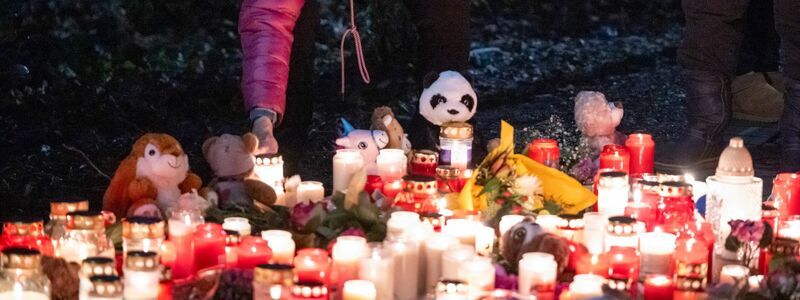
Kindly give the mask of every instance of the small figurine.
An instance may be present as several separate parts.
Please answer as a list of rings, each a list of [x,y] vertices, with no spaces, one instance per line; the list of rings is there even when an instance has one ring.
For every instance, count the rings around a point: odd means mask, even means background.
[[[226,134],[209,138],[203,144],[202,148],[204,156],[214,173],[215,177],[201,193],[206,198],[213,203],[216,202],[221,209],[234,209],[245,211],[256,205],[271,205],[275,203],[277,196],[273,188],[259,180],[253,178],[253,170],[255,166],[254,155],[259,143],[257,137],[249,132],[241,136]]]
[[[103,198],[103,210],[111,211],[118,217],[139,215],[154,216],[160,216],[175,204],[180,195],[201,187],[202,181],[199,176],[189,171],[188,157],[177,140],[168,134],[149,133],[139,138],[135,143],[131,152],[119,165]]]
[[[389,143],[389,136],[385,131],[379,130],[369,130],[355,129],[349,122],[342,118],[341,121],[342,128],[341,137],[336,140],[336,145],[348,149],[358,149],[363,157],[364,163],[364,167],[368,170],[372,170],[376,169],[376,159],[380,150],[386,148]]]
[[[582,132],[582,142],[590,146],[594,152],[599,152],[606,144],[624,144],[625,136],[615,130],[620,123],[624,112],[621,102],[609,103],[601,92],[587,91],[582,91],[576,96],[575,101],[574,113],[578,129]]]

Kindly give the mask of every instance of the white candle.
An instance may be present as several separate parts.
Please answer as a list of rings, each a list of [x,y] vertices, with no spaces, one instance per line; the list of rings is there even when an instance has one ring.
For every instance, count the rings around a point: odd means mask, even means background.
[[[422,297],[427,294],[426,283],[427,261],[426,252],[428,240],[434,233],[435,231],[432,224],[420,221],[409,230],[406,238],[417,243],[418,247],[418,265],[417,288],[417,295]]]
[[[399,179],[406,175],[407,162],[407,158],[403,150],[399,149],[381,149],[376,159],[377,170],[378,174],[385,182],[387,181]]]
[[[495,231],[492,227],[482,226],[476,226],[475,239],[475,248],[478,255],[485,256],[491,256],[493,250],[495,239]]]
[[[624,215],[626,205],[628,201],[628,196],[630,188],[628,181],[628,176],[623,172],[607,172],[601,174],[597,189],[598,189],[598,212],[611,216],[619,216]]]
[[[359,262],[367,249],[367,243],[365,238],[356,236],[341,236],[336,239],[336,242],[332,250],[333,266],[333,275],[336,280],[336,285],[340,291],[346,281],[357,278],[359,273]]]
[[[589,274],[582,274],[578,275],[575,275],[573,281],[569,286],[569,295],[571,300],[585,300],[598,298],[603,296],[603,291],[602,289],[605,279],[599,275]]]
[[[502,236],[515,225],[519,223],[525,219],[525,216],[519,215],[503,215],[500,220],[498,227],[499,231],[499,235],[502,241]]]
[[[540,215],[536,217],[535,222],[542,227],[542,229],[546,232],[557,234],[557,225],[561,222],[561,218],[555,215]]]
[[[368,280],[374,284],[377,291],[377,299],[393,299],[394,271],[394,257],[391,250],[383,247],[376,247],[367,250],[367,255],[360,260],[359,279]]]
[[[364,163],[363,158],[358,150],[354,149],[341,149],[336,151],[336,153],[333,158],[333,191],[342,191],[346,190],[353,176],[356,172],[364,167]]]
[[[281,230],[267,230],[261,232],[262,239],[266,240],[272,252],[272,256],[271,261],[274,263],[287,264],[291,265],[293,261],[295,253],[295,243],[292,238],[292,234],[290,232]]]
[[[451,158],[450,162],[451,166],[462,170],[466,169],[469,161],[468,158],[469,158],[468,153],[469,148],[457,142],[452,144],[451,149]]]
[[[124,299],[143,299],[154,300],[158,298],[158,288],[153,287],[158,287],[160,276],[160,271],[135,271],[126,269],[124,272]]]
[[[760,286],[764,278],[764,275],[755,275],[753,276],[749,276],[748,279],[748,283],[750,290],[757,290]]]
[[[472,258],[475,254],[473,247],[462,244],[458,244],[451,247],[442,254],[442,279],[460,279],[459,274],[459,268],[462,263],[468,259]]]
[[[8,291],[4,292],[0,292],[0,300],[48,300],[50,299],[49,295],[42,293],[30,291]]]
[[[555,288],[557,272],[557,264],[552,254],[538,252],[524,253],[519,263],[519,269],[518,286],[520,294],[524,296],[534,295],[538,292],[552,292]]]
[[[640,277],[656,274],[672,274],[673,255],[675,251],[676,241],[676,236],[672,234],[661,232],[648,232],[640,235],[640,242],[639,246],[641,257]]]
[[[779,237],[789,238],[795,240],[800,241],[800,219],[795,217],[788,220],[782,223],[780,228],[778,232]]]
[[[491,258],[487,257],[483,257],[473,256],[473,257],[463,262],[460,267],[459,272],[462,280],[466,282],[468,286],[469,294],[469,299],[479,299],[484,292],[493,291],[495,282],[494,269]]]
[[[325,196],[324,188],[322,183],[317,181],[301,181],[297,187],[297,203],[311,202],[314,203],[324,200]]]
[[[720,274],[720,283],[725,283],[733,285],[740,283],[748,276],[750,271],[749,268],[741,265],[724,265]]]
[[[254,172],[257,178],[273,188],[278,198],[275,203],[278,205],[285,205],[283,181],[284,180],[283,159],[281,155],[260,155],[255,158],[256,162],[254,168]]]
[[[376,287],[372,282],[365,280],[350,280],[344,283],[343,294],[343,300],[376,300],[377,294]]]
[[[462,244],[474,247],[475,243],[475,236],[476,222],[472,220],[466,219],[451,219],[446,222],[446,225],[442,228],[442,233],[452,236],[458,239]]]
[[[426,292],[432,292],[437,283],[441,278],[443,265],[442,258],[444,253],[451,247],[456,245],[460,245],[458,240],[454,237],[440,233],[435,233],[427,239],[425,251],[426,265],[427,274],[426,277],[425,286]]]
[[[594,212],[589,212],[584,214],[583,221],[584,219],[583,242],[589,252],[593,254],[600,254],[604,252],[605,244],[605,235],[607,230],[608,218],[606,215]]]
[[[224,230],[234,231],[238,232],[240,236],[247,236],[251,235],[251,226],[248,219],[243,217],[229,217],[224,219],[222,226]]]
[[[394,238],[398,238],[404,235],[404,233],[417,224],[421,222],[420,219],[419,214],[413,212],[405,211],[397,211],[392,213],[387,223],[387,239]]]
[[[411,240],[402,240],[386,241],[385,244],[387,248],[391,249],[394,255],[394,299],[403,300],[412,300],[417,299],[418,287],[419,265],[419,244]]]

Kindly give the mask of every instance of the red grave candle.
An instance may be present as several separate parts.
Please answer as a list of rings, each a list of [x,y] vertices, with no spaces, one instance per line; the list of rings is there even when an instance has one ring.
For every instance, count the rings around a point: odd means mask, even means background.
[[[599,158],[600,162],[599,165],[599,169],[604,169],[608,168],[613,169],[617,171],[622,171],[630,174],[630,154],[625,146],[617,145],[613,144],[609,144],[604,146]]]
[[[640,259],[636,248],[628,247],[612,246],[607,254],[609,262],[608,279],[617,281],[618,290],[623,290],[619,288],[620,283],[624,283],[626,287],[624,290],[629,290],[633,295],[637,289],[629,288],[635,283],[639,277],[639,269]]]
[[[645,173],[653,173],[654,151],[655,145],[650,134],[638,133],[629,135],[625,143],[625,145],[630,155],[630,173],[634,176]]]
[[[365,192],[366,192],[371,196],[375,190],[383,190],[383,182],[380,176],[376,175],[368,175],[367,177],[367,181],[365,185]]]
[[[226,235],[221,225],[214,223],[198,224],[193,235],[194,255],[194,259],[195,270],[201,270],[210,267],[224,264],[226,256],[225,253]]]
[[[162,243],[160,250],[160,254],[161,264],[167,267],[171,268],[175,265],[176,255],[175,251],[176,251],[175,245],[172,241],[168,240]]]
[[[329,283],[330,270],[331,260],[327,251],[319,248],[307,248],[298,251],[294,261],[295,271],[299,282],[314,282]]]
[[[656,225],[661,227],[666,232],[675,233],[688,224],[694,223],[694,202],[692,198],[691,184],[684,182],[671,181],[662,183],[660,187],[660,201],[657,210]]]
[[[577,264],[576,270],[576,274],[593,274],[601,276],[606,277],[608,276],[609,270],[608,258],[606,254],[592,254],[587,252],[579,257]]]
[[[437,204],[438,196],[438,188],[436,179],[434,177],[410,175],[403,178],[405,186],[404,192],[398,195],[395,200],[394,206],[399,207],[403,210],[422,213],[438,212]]]
[[[260,264],[268,263],[272,255],[272,251],[268,245],[267,241],[260,237],[252,236],[247,236],[242,238],[240,243],[237,248],[237,267],[243,269],[251,269]]]
[[[54,250],[53,244],[49,236],[44,233],[44,223],[41,218],[31,217],[23,217],[20,216],[12,218],[7,222],[3,223],[3,230],[0,236],[0,250],[6,247],[16,247],[37,250],[43,255],[48,256],[54,256]]]
[[[560,153],[557,141],[552,139],[539,138],[532,141],[529,147],[529,157],[534,160],[542,164],[554,168],[559,168]]]
[[[636,219],[636,220],[644,223],[648,229],[652,228],[655,218],[654,209],[650,207],[647,203],[634,201],[626,204],[624,215]]]
[[[411,175],[416,175],[434,177],[436,176],[436,169],[438,165],[438,153],[430,150],[421,150],[417,151],[414,151],[413,156],[411,162]]]
[[[772,206],[778,209],[781,218],[784,219],[791,215],[796,215],[800,214],[800,175],[795,173],[779,173],[773,181],[773,188],[771,196]]]
[[[673,298],[675,287],[673,281],[673,279],[665,275],[649,275],[645,278],[644,285],[644,299],[653,300],[672,300]]]
[[[389,199],[394,199],[403,189],[403,180],[401,179],[394,179],[396,180],[392,180],[385,182],[384,181],[383,190],[383,194]]]

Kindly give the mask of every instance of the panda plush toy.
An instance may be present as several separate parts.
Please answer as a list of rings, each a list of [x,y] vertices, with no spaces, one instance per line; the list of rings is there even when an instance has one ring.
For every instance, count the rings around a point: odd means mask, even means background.
[[[439,138],[440,126],[445,123],[454,122],[462,122],[471,123],[470,120],[474,115],[477,109],[478,102],[477,96],[469,81],[460,73],[456,71],[431,72],[423,78],[423,89],[419,101],[419,113],[413,118],[409,133],[410,140],[415,149],[422,149],[439,150]],[[479,163],[485,155],[484,147],[476,146],[479,139],[476,133],[473,140],[473,163]]]

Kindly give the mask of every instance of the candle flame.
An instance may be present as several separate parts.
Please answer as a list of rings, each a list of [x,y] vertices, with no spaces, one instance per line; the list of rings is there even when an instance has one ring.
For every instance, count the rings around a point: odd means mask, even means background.
[[[695,181],[695,177],[690,173],[685,173],[684,175],[684,179],[687,183],[691,183]]]
[[[654,276],[650,278],[648,278],[648,282],[654,285],[662,286],[669,285],[671,284],[670,280],[667,276],[659,275],[658,276]]]

